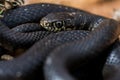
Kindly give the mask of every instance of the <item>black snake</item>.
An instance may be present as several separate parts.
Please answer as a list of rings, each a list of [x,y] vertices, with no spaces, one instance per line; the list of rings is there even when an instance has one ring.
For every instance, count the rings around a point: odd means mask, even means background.
[[[118,59],[111,61],[112,62],[107,65],[111,65],[117,69],[116,76],[112,75],[110,79],[108,78],[104,80],[119,80],[120,67],[119,64],[119,40],[117,40],[120,33],[120,29],[119,24],[117,21],[100,16],[89,13],[85,11],[65,6],[45,3],[39,3],[41,4],[36,4],[28,5],[16,8],[16,9],[9,10],[4,13],[4,17],[0,19],[0,41],[2,45],[8,49],[13,50],[19,48],[29,48],[26,52],[10,61],[1,61],[0,64],[0,80],[54,80],[90,80],[88,79],[97,80],[102,80],[103,78],[102,72],[103,70],[104,65],[109,54],[111,53],[118,56],[113,57],[113,59],[118,58]],[[77,12],[77,15],[72,18],[76,21],[75,22],[74,28],[76,26],[75,30],[74,30],[70,31],[53,32],[54,30],[57,31],[59,30],[54,28],[52,32],[50,28],[46,28],[50,30],[48,31],[43,28],[44,24],[40,25],[39,24],[40,20],[48,14],[50,13],[54,13],[58,12]],[[87,28],[91,29],[96,26],[98,27],[94,30],[92,31],[87,31]],[[110,73],[109,66],[105,71],[106,73]],[[86,31],[81,30],[76,30],[77,29],[85,29]],[[72,27],[71,23],[70,26],[68,25],[69,28],[73,28]],[[66,30],[66,28],[64,28],[60,30]],[[30,32],[27,30],[30,29]],[[112,59],[108,58],[110,59],[108,62]],[[25,28],[22,27],[25,26]],[[32,27],[35,26],[35,28]],[[83,23],[85,24],[80,24]],[[29,27],[31,26],[32,28]]]

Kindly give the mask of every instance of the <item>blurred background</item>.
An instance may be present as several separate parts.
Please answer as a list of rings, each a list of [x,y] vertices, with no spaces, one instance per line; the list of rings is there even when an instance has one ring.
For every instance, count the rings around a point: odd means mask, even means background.
[[[81,9],[88,11],[92,13],[98,14],[104,16],[111,18],[115,15],[116,15],[115,12],[116,11],[119,9],[120,9],[120,0],[25,0],[25,4],[41,3],[43,2],[50,3],[60,4],[70,6]]]

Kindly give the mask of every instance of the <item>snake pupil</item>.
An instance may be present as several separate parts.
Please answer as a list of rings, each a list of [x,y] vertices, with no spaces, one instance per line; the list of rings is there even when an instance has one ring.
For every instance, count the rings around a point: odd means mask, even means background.
[[[55,27],[60,28],[64,25],[63,24],[61,21],[57,21],[56,23],[55,21]]]

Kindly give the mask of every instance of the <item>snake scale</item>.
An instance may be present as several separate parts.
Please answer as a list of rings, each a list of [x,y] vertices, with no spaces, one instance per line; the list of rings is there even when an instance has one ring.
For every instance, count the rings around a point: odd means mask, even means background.
[[[3,46],[8,48],[12,50],[18,48],[29,48],[29,49],[19,56],[14,58],[13,60],[5,61],[0,61],[0,80],[91,80],[89,79],[96,80],[103,80],[103,69],[105,64],[106,66],[104,73],[105,77],[104,80],[119,80],[120,67],[119,62],[120,57],[119,54],[119,40],[117,40],[120,33],[120,30],[119,23],[115,20],[96,15],[92,14],[88,12],[70,7],[60,5],[44,3],[40,3],[38,4],[34,4],[23,6],[13,9],[9,10],[4,13],[4,17],[0,19],[0,42]],[[40,20],[47,15],[51,13],[55,13],[58,12],[73,12],[78,13],[71,19],[74,19],[76,28],[73,30],[65,31],[63,27],[63,31],[59,32],[55,32],[50,30],[52,28],[48,28],[42,27],[45,25],[39,25]],[[95,29],[91,31],[87,30],[78,30],[81,29],[88,28],[95,27]],[[105,73],[111,74],[110,73],[110,72],[116,74],[110,76]],[[112,56],[107,59],[107,58],[110,54]],[[108,69],[112,67],[114,69],[110,70]],[[116,69],[115,72],[111,71],[115,69]],[[106,59],[108,60],[108,63],[106,63]],[[112,57],[114,54],[113,59]],[[83,24],[80,23],[85,23]],[[48,30],[45,29],[50,29]]]

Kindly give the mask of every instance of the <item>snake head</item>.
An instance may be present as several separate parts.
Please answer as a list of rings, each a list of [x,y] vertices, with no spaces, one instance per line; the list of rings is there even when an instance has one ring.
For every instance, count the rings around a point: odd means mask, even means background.
[[[6,9],[9,9],[14,8],[20,6],[24,4],[24,0],[5,0],[4,4]]]
[[[40,24],[42,27],[50,31],[55,31],[53,32],[68,30],[73,30],[74,26],[74,24],[73,19],[74,19],[73,15],[70,14],[72,13],[66,12],[60,12],[56,13],[51,13],[41,19]]]
[[[3,17],[3,14],[6,10],[14,8],[20,6],[24,4],[24,0],[1,0],[0,3],[0,18]]]

